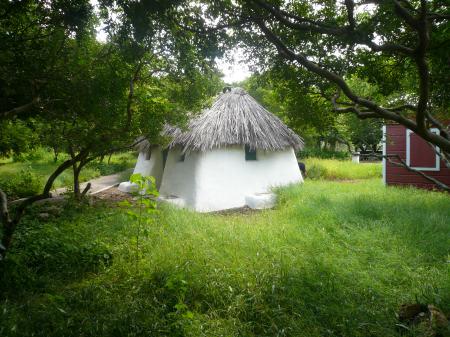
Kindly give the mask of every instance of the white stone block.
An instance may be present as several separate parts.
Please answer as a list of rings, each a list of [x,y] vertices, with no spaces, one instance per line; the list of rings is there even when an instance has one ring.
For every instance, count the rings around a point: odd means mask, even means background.
[[[352,162],[356,163],[360,163],[360,153],[358,152],[354,153],[352,153]]]
[[[126,193],[136,192],[138,190],[138,186],[135,184],[128,181],[127,182],[123,182],[119,184],[118,189],[119,190]]]
[[[256,193],[249,195],[245,196],[246,205],[251,208],[254,209],[262,209],[271,208],[275,206],[276,200],[276,195],[272,193]]]

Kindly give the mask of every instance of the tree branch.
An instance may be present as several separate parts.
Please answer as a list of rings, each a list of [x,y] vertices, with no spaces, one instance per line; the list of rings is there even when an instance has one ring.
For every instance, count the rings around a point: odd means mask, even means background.
[[[342,77],[324,68],[309,60],[301,53],[296,53],[289,49],[265,24],[262,20],[254,20],[264,34],[268,41],[272,43],[277,49],[280,55],[288,60],[297,62],[308,70],[337,85],[351,101],[366,108],[367,112],[371,112],[371,115],[366,117],[374,117],[383,118],[394,121],[405,126],[419,135],[427,141],[429,141],[438,146],[445,151],[450,153],[450,141],[444,137],[430,132],[425,128],[421,127],[412,120],[394,111],[382,107],[370,100],[360,97],[353,92]],[[426,99],[428,96],[428,87],[427,91]]]
[[[253,0],[256,5],[266,10],[274,16],[280,22],[288,27],[298,30],[302,31],[306,31],[313,32],[330,35],[338,36],[346,33],[348,27],[340,27],[324,25],[318,22],[310,20],[304,20],[300,17],[292,15],[287,15],[287,12],[281,10],[274,7],[266,2],[262,0]],[[287,17],[296,17],[298,22],[293,22],[287,19]]]
[[[379,52],[395,52],[410,55],[414,54],[414,50],[408,47],[399,44],[389,43],[382,45],[378,45],[369,38],[364,38],[363,35],[356,31],[356,22],[354,18],[354,4],[353,0],[345,0],[349,25],[341,27],[339,26],[330,26],[322,23],[297,16],[275,7],[262,0],[253,0],[258,6],[266,10],[281,23],[290,28],[300,31],[304,31],[335,36],[341,36],[345,35],[354,40],[355,43],[366,45],[374,51]],[[293,22],[287,18],[293,18],[298,22]]]
[[[349,24],[348,28],[353,31],[355,29],[356,25],[355,19],[354,16],[354,9],[355,5],[353,0],[345,0],[345,4],[347,11],[347,15]]]
[[[410,13],[406,8],[402,6],[400,2],[397,0],[393,0],[395,11],[399,17],[403,18],[405,22],[406,22],[412,27],[416,29],[418,29],[417,28],[419,24],[416,18],[412,15]]]
[[[1,116],[5,118],[8,117],[12,116],[31,110],[34,106],[38,104],[40,100],[39,97],[36,97],[32,99],[32,101],[23,105],[12,109],[7,111],[3,111],[1,114]]]

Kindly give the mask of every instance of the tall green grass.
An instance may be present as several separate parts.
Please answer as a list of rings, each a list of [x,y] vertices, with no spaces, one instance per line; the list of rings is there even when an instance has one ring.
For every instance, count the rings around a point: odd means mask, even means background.
[[[47,223],[40,222],[32,214],[19,232],[8,262],[0,273],[3,290],[0,299],[0,335],[9,336],[420,336],[420,332],[397,327],[395,313],[401,304],[418,301],[434,304],[446,312],[450,312],[450,200],[448,195],[412,189],[384,188],[377,178],[354,182],[311,181],[279,190],[279,203],[275,209],[244,214],[200,214],[163,205],[156,225],[148,228],[140,243],[142,258],[135,264],[134,226],[128,220],[125,210],[104,204],[93,207],[68,205],[62,216],[53,218]]]
[[[382,163],[354,163],[349,160],[323,159],[313,158],[308,158],[303,160],[306,165],[307,173],[307,177],[313,179],[342,180],[360,179],[381,178],[382,176]]]

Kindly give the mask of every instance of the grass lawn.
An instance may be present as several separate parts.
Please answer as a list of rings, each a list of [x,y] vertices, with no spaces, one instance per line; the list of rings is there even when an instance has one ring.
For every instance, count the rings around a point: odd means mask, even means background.
[[[312,158],[307,158],[302,160],[306,164],[307,174],[308,178],[315,179],[344,180],[359,179],[378,178],[382,178],[382,166],[381,162],[373,163],[367,163],[361,162],[360,165],[349,160],[324,159]]]
[[[450,197],[446,194],[413,189],[385,188],[377,178],[353,182],[313,181],[279,190],[279,203],[276,209],[242,214],[201,214],[163,206],[155,224],[141,231],[139,262],[135,257],[136,226],[129,220],[124,209],[101,203],[92,207],[68,205],[61,216],[42,222],[32,213],[20,228],[8,261],[0,272],[0,336],[423,336],[420,332],[397,327],[395,314],[401,304],[419,301],[433,304],[450,313]]]

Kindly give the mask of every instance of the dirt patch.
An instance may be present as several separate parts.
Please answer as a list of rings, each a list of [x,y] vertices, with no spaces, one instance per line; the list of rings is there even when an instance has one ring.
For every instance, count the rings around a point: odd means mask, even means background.
[[[94,201],[106,202],[112,204],[116,204],[121,201],[126,200],[130,201],[132,203],[136,203],[136,197],[132,196],[131,194],[119,191],[117,187],[113,187],[96,194],[92,197]],[[210,212],[206,214],[211,214],[224,216],[241,215],[249,215],[258,213],[262,211],[258,209],[252,209],[247,206],[244,207],[234,208],[220,211]]]
[[[98,193],[93,196],[94,199],[105,201],[114,202],[119,202],[125,200],[133,201],[133,196],[127,193],[120,191],[117,187],[113,187]]]
[[[209,214],[220,215],[224,216],[239,215],[246,215],[255,214],[260,212],[263,210],[257,209],[252,209],[247,206],[236,208],[235,208],[218,211],[207,213]]]

